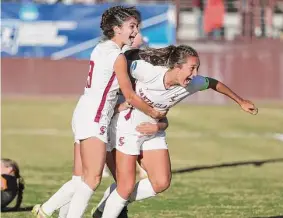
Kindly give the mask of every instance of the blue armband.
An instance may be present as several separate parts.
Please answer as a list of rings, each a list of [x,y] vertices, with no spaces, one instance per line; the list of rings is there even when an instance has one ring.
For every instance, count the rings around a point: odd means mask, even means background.
[[[209,85],[209,81],[207,77],[205,77],[197,75],[198,76],[193,77],[193,78],[190,83],[195,87],[196,87],[197,90],[201,91],[207,89],[208,89]]]

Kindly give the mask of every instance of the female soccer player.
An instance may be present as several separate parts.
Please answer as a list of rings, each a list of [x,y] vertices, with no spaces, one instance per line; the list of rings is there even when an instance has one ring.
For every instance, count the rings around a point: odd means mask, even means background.
[[[170,186],[171,176],[171,168],[169,154],[165,138],[165,132],[161,131],[154,135],[148,136],[140,134],[143,130],[136,127],[140,124],[146,122],[153,123],[157,123],[158,120],[151,117],[134,108],[119,112],[113,119],[117,121],[111,125],[116,127],[116,134],[114,137],[110,135],[110,141],[113,140],[116,147],[115,156],[117,188],[109,195],[105,194],[104,199],[108,198],[105,205],[102,218],[116,218],[127,204],[135,200],[146,199],[166,190]],[[131,65],[131,75],[137,80],[136,85],[136,93],[149,104],[161,111],[167,110],[175,105],[185,98],[199,91],[211,88],[214,90],[227,96],[239,104],[242,109],[251,114],[257,114],[257,109],[252,102],[243,99],[236,94],[224,84],[214,79],[197,75],[200,62],[197,52],[192,48],[188,46],[180,45],[182,46],[171,46],[159,49],[152,49],[138,50],[136,55],[140,60],[133,61]],[[136,172],[135,163],[139,157],[141,162],[148,174],[148,178],[142,180],[136,184],[135,177]],[[98,208],[99,211],[103,212],[103,199]],[[115,185],[110,186],[113,189]]]
[[[120,6],[115,6],[105,11],[102,16],[101,26],[105,40],[99,43],[94,49],[91,55],[89,73],[84,93],[80,98],[78,103],[73,113],[72,126],[75,138],[75,142],[74,176],[72,180],[66,183],[46,202],[41,207],[37,205],[34,208],[33,213],[40,217],[46,217],[51,215],[56,209],[60,208],[71,200],[68,212],[67,218],[78,218],[82,216],[94,191],[98,186],[101,180],[101,176],[105,161],[106,151],[106,145],[108,137],[108,129],[110,121],[112,117],[117,100],[117,93],[120,88],[127,102],[142,111],[149,116],[155,118],[161,118],[166,114],[155,110],[144,101],[134,92],[128,75],[126,59],[121,50],[124,45],[131,45],[138,31],[138,27],[140,20],[139,13],[134,7],[128,8]],[[82,181],[75,175],[82,175]],[[82,165],[76,164],[76,162],[82,163]]]

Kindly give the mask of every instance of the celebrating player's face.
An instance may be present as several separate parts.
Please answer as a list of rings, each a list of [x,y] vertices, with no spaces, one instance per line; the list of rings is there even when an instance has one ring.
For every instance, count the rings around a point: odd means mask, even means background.
[[[188,56],[186,63],[182,64],[180,69],[180,73],[178,75],[178,81],[180,86],[185,87],[188,85],[192,78],[198,74],[199,62],[199,58],[197,57],[190,56],[189,58]]]
[[[129,18],[128,20],[124,22],[120,29],[120,35],[122,40],[124,44],[131,46],[134,41],[134,39],[138,33],[139,32],[138,27],[138,23],[136,19],[134,18]]]

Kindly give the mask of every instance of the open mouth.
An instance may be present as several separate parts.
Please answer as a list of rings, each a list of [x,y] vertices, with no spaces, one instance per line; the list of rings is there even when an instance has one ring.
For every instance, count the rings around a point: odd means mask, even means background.
[[[185,85],[188,85],[192,79],[189,77],[187,77],[184,82]]]
[[[129,38],[132,44],[134,42],[135,36],[130,36]]]

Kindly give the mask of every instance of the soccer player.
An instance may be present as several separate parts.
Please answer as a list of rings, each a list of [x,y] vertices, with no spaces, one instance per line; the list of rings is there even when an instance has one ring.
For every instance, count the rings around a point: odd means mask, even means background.
[[[157,123],[158,120],[146,115],[137,109],[133,108],[122,111],[114,117],[111,127],[116,129],[114,136],[110,134],[110,143],[112,139],[116,151],[114,151],[116,168],[116,184],[112,184],[107,190],[103,198],[99,204],[96,212],[103,211],[102,218],[116,218],[127,204],[136,200],[140,200],[155,196],[156,194],[164,191],[170,186],[171,178],[171,167],[165,132],[161,131],[153,135],[146,135],[139,133],[147,130],[136,126],[142,123]],[[193,48],[183,45],[178,46],[170,46],[159,49],[154,49],[150,48],[143,50],[130,51],[138,60],[132,62],[130,70],[131,75],[136,79],[136,93],[149,104],[161,111],[167,110],[177,104],[183,99],[199,91],[211,88],[212,89],[227,96],[239,104],[242,109],[251,114],[257,114],[257,109],[253,103],[240,97],[236,94],[224,84],[212,78],[205,77],[197,75],[200,64],[199,58],[197,53]],[[135,176],[136,172],[135,163],[139,158],[149,177],[136,183]],[[99,217],[98,212],[92,217]]]
[[[103,13],[100,27],[101,27],[105,39],[96,46],[91,54],[89,74],[85,88],[84,93],[80,98],[74,111],[72,121],[72,128],[74,133],[75,141],[74,154],[75,152],[73,179],[64,184],[50,199],[41,206],[37,204],[32,211],[38,217],[48,217],[57,209],[71,201],[69,206],[67,218],[78,218],[82,216],[93,193],[100,183],[102,171],[105,163],[106,149],[106,145],[108,137],[108,129],[110,121],[112,117],[117,100],[117,93],[120,88],[127,102],[142,111],[149,116],[155,118],[162,118],[166,114],[155,110],[144,101],[134,92],[128,75],[126,59],[121,49],[125,45],[131,45],[138,32],[138,27],[140,20],[139,12],[133,7],[128,8],[120,6],[116,6],[110,8]],[[82,179],[76,175],[83,175]]]

